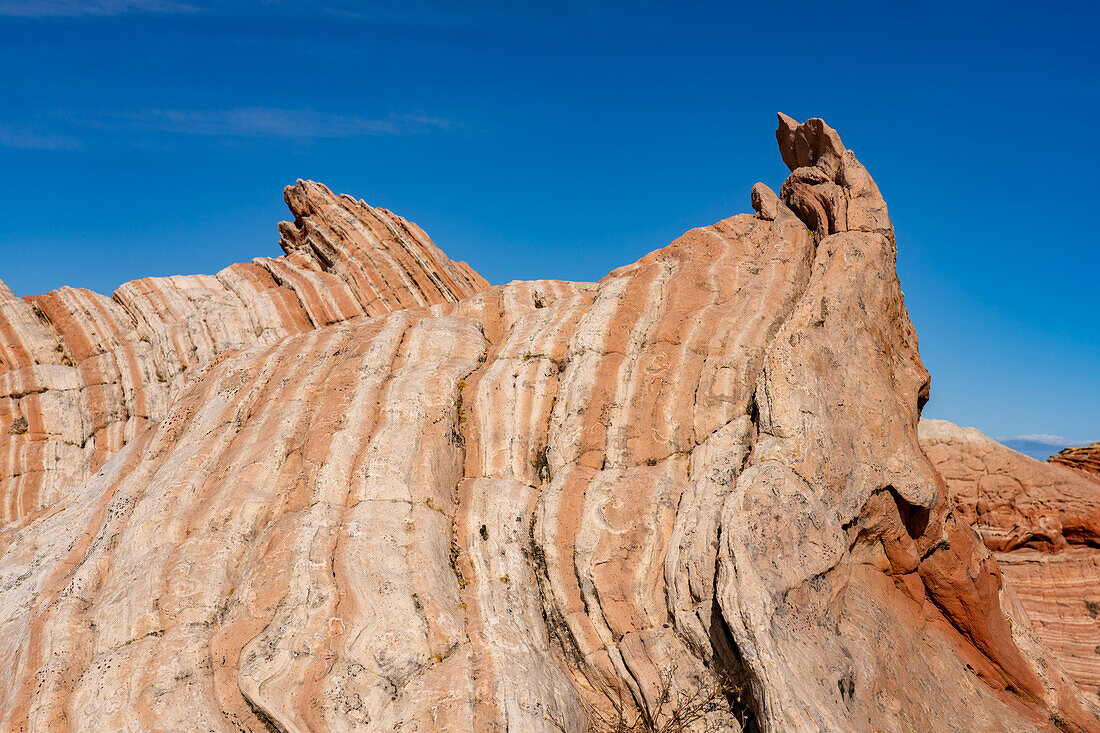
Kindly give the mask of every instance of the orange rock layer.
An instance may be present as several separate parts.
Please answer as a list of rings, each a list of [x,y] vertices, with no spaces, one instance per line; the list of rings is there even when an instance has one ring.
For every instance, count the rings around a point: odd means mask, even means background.
[[[0,433],[8,436],[0,450],[0,520],[12,520],[55,502],[65,490],[85,480],[150,424],[162,420],[182,386],[222,353],[262,345],[359,316],[373,316],[401,309],[455,301],[486,288],[488,284],[464,263],[450,262],[417,226],[389,212],[333,193],[321,184],[301,180],[284,192],[295,221],[280,223],[281,245],[287,256],[233,265],[217,274],[143,279],[122,285],[110,299],[90,291],[66,287],[44,295],[18,299],[0,282]]]
[[[275,283],[238,298],[240,314],[278,313],[274,300],[313,315],[295,322],[270,315],[267,328],[222,331],[220,289],[146,298],[129,337],[99,355],[149,349],[145,371],[113,381],[127,406],[127,384],[167,384],[140,424],[106,420],[95,436],[122,422],[122,436],[42,491],[19,481],[50,460],[23,456],[27,436],[68,445],[41,426],[91,422],[85,385],[61,318],[12,298],[4,305],[28,370],[69,369],[27,406],[28,390],[9,398],[32,427],[0,444],[11,462],[2,496],[16,520],[0,528],[0,728],[5,730],[426,731],[581,731],[621,700],[629,713],[669,724],[669,704],[727,686],[687,729],[786,731],[1100,730],[1100,717],[1037,638],[993,557],[953,510],[944,484],[918,443],[916,423],[929,386],[895,272],[895,240],[882,196],[864,168],[820,119],[800,125],[781,115],[777,138],[791,174],[778,196],[759,183],[751,192],[756,215],[739,215],[696,230],[596,283],[525,282],[485,289],[478,276],[441,258],[413,226],[347,199],[326,198],[320,213],[288,194],[300,222],[282,227],[287,258],[254,264]],[[436,257],[395,258],[395,239]],[[90,313],[72,319],[91,331]]]
[[[960,428],[944,421],[922,420],[920,426],[921,445],[943,476],[958,505],[959,515],[971,524],[990,550],[1025,608],[1040,639],[1053,650],[1062,666],[1094,702],[1100,687],[1100,476],[1049,462],[1037,461],[995,442],[972,428]]]
[[[1086,446],[1065,448],[1057,454],[1050,457],[1048,461],[1068,466],[1093,474],[1100,475],[1100,441]]]

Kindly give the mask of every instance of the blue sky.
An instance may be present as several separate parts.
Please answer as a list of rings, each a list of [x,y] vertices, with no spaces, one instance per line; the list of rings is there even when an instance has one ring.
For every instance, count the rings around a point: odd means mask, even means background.
[[[0,165],[5,183],[0,205],[0,277],[22,296],[70,284],[108,292],[125,280],[146,275],[216,271],[232,262],[278,253],[275,223],[286,217],[281,188],[299,178],[312,178],[413,219],[452,257],[467,260],[493,283],[540,277],[593,280],[696,227],[749,209],[748,191],[758,179],[777,189],[786,172],[774,144],[775,112],[825,118],[865,163],[886,195],[899,239],[899,272],[934,388],[925,414],[977,427],[992,436],[1047,435],[1052,446],[1100,439],[1100,353],[1097,202],[1100,147],[1091,141],[1100,106],[1100,12],[1088,3],[905,4],[885,3],[493,3],[114,0],[0,0]]]

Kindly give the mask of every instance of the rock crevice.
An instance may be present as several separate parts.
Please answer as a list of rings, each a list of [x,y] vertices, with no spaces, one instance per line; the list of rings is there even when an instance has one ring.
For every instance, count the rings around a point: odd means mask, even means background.
[[[519,282],[491,288],[465,264],[451,262],[410,222],[307,181],[286,189],[294,221],[279,226],[285,257],[232,266],[215,277],[155,278],[124,285],[112,300],[70,288],[24,300],[0,290],[0,426],[25,417],[28,431],[0,434],[0,674],[11,683],[0,712],[1,729],[346,730],[579,730],[619,709],[651,721],[669,713],[666,703],[720,690],[687,729],[782,731],[1099,729],[1097,714],[1029,626],[1026,614],[918,442],[917,423],[929,386],[895,273],[895,241],[884,201],[870,176],[827,124],[780,117],[776,140],[791,173],[778,195],[758,183],[750,198],[755,211],[699,228],[595,283]]]

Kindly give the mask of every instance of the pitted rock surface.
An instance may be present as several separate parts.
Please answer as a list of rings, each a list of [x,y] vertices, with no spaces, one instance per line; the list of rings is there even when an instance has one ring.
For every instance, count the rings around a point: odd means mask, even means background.
[[[995,556],[1004,574],[1026,611],[1040,639],[1054,651],[1061,665],[1093,701],[1100,687],[1100,476],[1055,462],[1041,462],[1007,448],[972,428],[962,428],[940,420],[921,420],[919,431],[922,446],[943,476],[963,518],[968,521]]]
[[[538,281],[490,287],[470,269],[445,259],[418,228],[384,211],[303,182],[286,194],[297,221],[280,226],[286,257],[235,266],[215,277],[153,279],[122,287],[113,300],[70,289],[32,299],[0,298],[0,418],[28,420],[26,433],[0,432],[6,526],[0,524],[0,725],[4,730],[425,731],[584,731],[589,713],[622,699],[631,711],[656,714],[665,670],[673,669],[673,698],[722,682],[737,688],[692,729],[787,731],[1097,731],[1100,717],[1035,634],[993,557],[952,507],[944,482],[918,443],[917,424],[929,387],[895,271],[895,242],[885,203],[866,170],[827,124],[781,117],[776,139],[792,173],[778,195],[758,186],[751,197],[756,211],[700,228],[593,284]]]

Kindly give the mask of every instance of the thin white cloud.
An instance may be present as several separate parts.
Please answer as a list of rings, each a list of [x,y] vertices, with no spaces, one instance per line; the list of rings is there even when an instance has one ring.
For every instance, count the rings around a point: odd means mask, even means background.
[[[484,13],[465,5],[449,5],[417,0],[384,0],[366,4],[361,2],[336,0],[319,5],[322,12],[332,15],[377,23],[398,24],[412,24],[426,26],[460,26],[476,22],[475,17]]]
[[[997,438],[998,442],[1024,442],[1060,448],[1072,444],[1073,442],[1061,436],[1046,434],[1026,434],[1016,436]]]
[[[412,134],[458,127],[454,121],[416,114],[391,115],[384,118],[371,118],[326,114],[310,110],[294,110],[265,107],[248,107],[222,110],[195,110],[149,109],[125,113],[112,113],[104,116],[73,121],[100,129],[131,129],[141,131],[207,136],[253,138],[308,139]]]
[[[0,124],[0,147],[33,150],[76,150],[81,148],[81,141],[74,137],[52,133],[43,133],[27,128],[4,124]]]
[[[0,16],[30,18],[71,18],[93,16],[112,16],[130,13],[158,13],[177,14],[201,12],[202,9],[190,3],[173,0],[0,0]]]
[[[651,2],[609,0],[596,4],[579,0],[560,0],[552,5],[539,6],[498,0],[475,0],[463,3],[441,3],[434,0],[376,0],[366,3],[361,0],[326,0],[308,7],[330,15],[377,24],[417,27],[493,29],[535,27],[539,28],[574,29],[578,26],[597,26],[612,23],[624,12],[635,14],[650,12],[659,6]]]
[[[328,18],[373,24],[412,27],[490,29],[496,30],[529,28],[571,30],[579,26],[597,26],[613,24],[624,10],[634,14],[652,12],[657,6],[650,2],[639,3],[616,0],[595,5],[577,0],[564,0],[532,13],[526,6],[502,0],[477,0],[466,3],[440,3],[435,0],[314,0],[305,3],[296,0],[0,0],[0,17],[43,18],[82,18],[118,16],[128,14],[204,14],[249,16],[277,14],[286,17]]]

